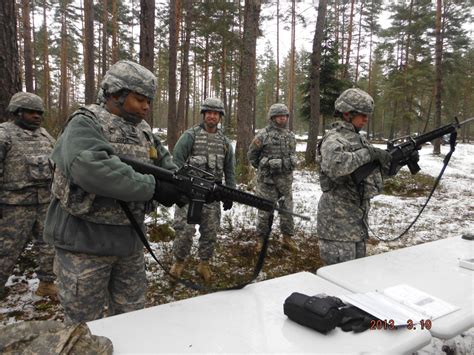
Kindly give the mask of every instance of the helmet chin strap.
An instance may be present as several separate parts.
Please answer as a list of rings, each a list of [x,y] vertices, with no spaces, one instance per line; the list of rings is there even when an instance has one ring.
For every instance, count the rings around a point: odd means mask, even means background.
[[[361,129],[358,128],[353,125],[352,122],[353,119],[356,115],[356,113],[352,112],[348,112],[349,116],[349,120],[347,122],[351,123],[353,126],[356,133],[359,133]]]

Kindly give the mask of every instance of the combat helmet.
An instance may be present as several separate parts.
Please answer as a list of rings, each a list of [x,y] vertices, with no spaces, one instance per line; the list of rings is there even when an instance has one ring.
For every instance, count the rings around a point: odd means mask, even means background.
[[[270,106],[267,117],[269,120],[273,117],[278,116],[289,116],[289,111],[287,106],[281,103],[276,103]]]
[[[134,62],[126,60],[121,60],[112,65],[106,73],[100,85],[103,93],[99,93],[99,98],[102,94],[104,98],[109,94],[115,93],[123,89],[126,89],[135,92],[148,98],[151,100],[155,97],[157,86],[157,80],[153,73],[144,67]]]
[[[19,92],[14,94],[11,99],[7,108],[7,111],[13,113],[17,112],[18,109],[24,109],[42,112],[44,112],[43,100],[37,95],[32,93],[26,92]]]
[[[223,116],[225,116],[225,111],[223,103],[219,98],[215,98],[209,97],[211,98],[207,98],[202,102],[200,112],[203,113],[207,111],[213,111],[218,112]]]
[[[335,110],[342,113],[347,112],[356,112],[367,115],[372,114],[374,107],[374,103],[373,99],[369,94],[362,90],[357,88],[351,88],[346,90],[336,99],[335,104]]]

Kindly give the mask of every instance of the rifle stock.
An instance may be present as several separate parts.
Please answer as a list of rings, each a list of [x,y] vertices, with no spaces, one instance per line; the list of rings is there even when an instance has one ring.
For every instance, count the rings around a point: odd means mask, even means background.
[[[187,221],[191,224],[200,224],[203,204],[218,201],[229,200],[270,212],[276,210],[284,214],[290,214],[301,218],[305,220],[310,220],[309,217],[288,211],[278,207],[276,202],[251,194],[241,190],[228,187],[211,180],[191,175],[185,172],[186,169],[181,169],[175,172],[164,169],[154,165],[146,163],[124,156],[119,156],[120,160],[129,165],[136,171],[143,174],[149,174],[154,175],[155,179],[169,182],[173,184],[184,194],[188,197],[190,201],[188,209]]]
[[[398,144],[393,143],[403,138],[399,138],[389,142],[387,150],[391,155],[392,157],[391,163],[388,175],[395,175],[399,166],[407,165],[411,173],[415,174],[420,171],[420,168],[416,161],[410,159],[412,153],[416,150],[420,149],[422,145],[433,140],[454,132],[463,125],[474,120],[474,116],[460,123],[455,117],[455,122],[443,126],[431,131],[418,136],[410,137],[403,142]],[[373,161],[364,165],[355,170],[351,175],[354,182],[358,185],[377,168],[381,166],[378,162]]]

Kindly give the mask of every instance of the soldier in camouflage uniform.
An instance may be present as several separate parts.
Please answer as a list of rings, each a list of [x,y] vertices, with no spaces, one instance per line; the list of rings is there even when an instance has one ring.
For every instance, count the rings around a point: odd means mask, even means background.
[[[285,104],[276,103],[271,106],[268,112],[268,118],[269,124],[264,128],[259,131],[250,145],[247,156],[253,167],[257,169],[257,180],[256,195],[274,200],[280,199],[280,207],[292,212],[293,210],[293,197],[292,192],[293,172],[297,164],[295,135],[288,128],[289,111]],[[283,247],[293,252],[298,249],[292,238],[294,234],[294,223],[292,215],[284,214],[280,214],[280,227],[283,238]],[[261,249],[263,237],[268,234],[270,225],[268,225],[269,215],[266,211],[259,210],[258,215],[257,232],[259,239],[255,247],[256,253]]]
[[[373,147],[366,138],[360,135],[359,131],[367,124],[369,115],[373,112],[374,103],[372,97],[360,89],[352,88],[343,92],[335,102],[335,116],[340,118],[324,136],[318,147],[318,160],[320,164],[320,183],[323,193],[318,205],[317,224],[321,259],[328,265],[366,256],[366,241],[368,237],[368,229],[367,218],[370,206],[370,199],[380,193],[383,188],[382,174],[387,172],[391,158],[390,154],[385,150]],[[375,170],[357,187],[353,181],[350,174],[361,166],[372,161],[379,161],[381,168]]]
[[[125,201],[138,224],[144,229],[144,216],[152,209],[153,199],[169,207],[182,197],[172,184],[156,180],[152,175],[137,173],[129,166],[121,162],[117,155],[120,154],[168,169],[176,169],[169,154],[144,120],[149,110],[156,91],[156,78],[149,70],[133,62],[119,61],[109,68],[101,84],[102,103],[89,105],[81,108],[72,114],[52,153],[55,168],[52,189],[53,197],[46,217],[44,239],[56,247],[56,261],[60,301],[65,311],[66,321],[73,323],[90,321],[103,316],[104,307],[108,301],[108,314],[113,315],[144,308],[146,282],[143,246],[118,201]]]
[[[203,122],[189,129],[182,134],[175,146],[173,152],[173,160],[178,167],[182,167],[186,163],[199,168],[213,175],[215,180],[221,182],[225,177],[225,184],[230,187],[235,188],[235,160],[233,148],[229,140],[218,127],[221,117],[226,115],[222,101],[216,98],[208,98],[201,104],[201,112],[203,116]],[[221,215],[220,202],[216,201],[203,206],[201,223],[199,227],[200,234],[198,251],[200,260],[197,270],[205,282],[209,282],[212,277],[209,262],[212,257]],[[192,244],[192,239],[195,234],[195,226],[187,224],[186,220],[188,207],[176,208],[174,228],[176,232],[176,237],[173,248],[176,261],[169,272],[176,277],[180,277],[185,267],[185,260],[189,254]],[[226,211],[232,207],[232,201],[223,201],[223,207]]]
[[[44,109],[42,99],[36,95],[31,93],[20,92],[13,95],[7,109],[14,117],[12,121],[0,124],[0,266],[0,298],[5,291],[4,286],[13,269],[17,259],[32,236],[38,252],[38,269],[37,274],[40,282],[36,293],[40,296],[52,296],[56,294],[55,277],[53,271],[54,249],[42,241],[43,225],[47,207],[50,201],[50,187],[52,176],[48,158],[53,148],[54,140],[45,129],[40,126]]]

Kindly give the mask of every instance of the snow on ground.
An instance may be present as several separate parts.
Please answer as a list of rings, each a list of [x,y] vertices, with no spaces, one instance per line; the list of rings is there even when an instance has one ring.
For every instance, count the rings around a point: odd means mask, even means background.
[[[458,144],[439,186],[419,220],[405,236],[395,241],[383,241],[369,245],[368,254],[376,254],[412,245],[474,232],[474,201],[473,197],[474,155],[474,144]],[[417,197],[404,197],[388,195],[380,195],[373,199],[369,220],[371,228],[371,239],[380,238],[386,240],[396,237],[414,218],[425,201],[427,196]],[[316,211],[321,192],[316,170],[297,170],[294,179],[294,198],[295,212],[312,217],[310,222],[295,218],[296,230],[306,238],[316,238]],[[38,314],[39,305],[44,307],[43,301],[33,294],[38,282],[35,273],[23,276],[12,276],[9,280],[13,293],[18,291],[19,295],[9,295],[6,300],[0,301],[0,325],[17,321],[12,317],[4,318],[8,314],[13,314],[17,311],[28,313],[23,320]],[[418,354],[444,354],[442,346],[448,346],[459,354],[473,354],[474,328],[452,339],[445,341],[434,339],[431,344],[420,350]],[[223,211],[222,220],[223,229],[254,229],[258,210],[235,203],[231,211]],[[449,146],[442,146],[442,153],[439,157],[432,155],[432,146],[426,145],[420,152],[420,161],[421,173],[436,177],[442,168],[444,156],[449,150]],[[158,252],[159,257],[170,252],[172,242],[152,243],[153,248]],[[147,273],[148,278],[161,279],[164,273],[159,269]],[[300,141],[296,149],[300,152],[305,151],[306,144]],[[160,219],[169,220],[173,210],[168,210]],[[276,217],[273,231],[277,230],[279,221]],[[57,305],[52,305],[53,310],[59,309],[57,314],[61,312]],[[218,238],[226,239],[225,231]],[[260,275],[259,280],[264,279],[266,275]],[[56,315],[53,319],[60,319],[61,315]],[[383,144],[378,147],[384,148]]]

